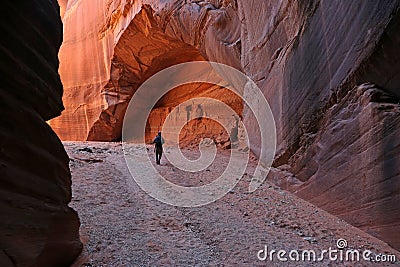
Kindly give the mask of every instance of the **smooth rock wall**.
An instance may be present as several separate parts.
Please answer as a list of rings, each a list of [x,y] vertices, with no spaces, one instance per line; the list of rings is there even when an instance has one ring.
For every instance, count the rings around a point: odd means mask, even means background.
[[[244,24],[242,31],[242,67],[259,84],[270,103],[275,117],[278,136],[278,149],[274,167],[284,166],[286,173],[288,165],[294,179],[282,174],[284,180],[277,183],[284,184],[290,179],[294,184],[287,186],[302,197],[387,242],[396,248],[400,248],[399,225],[400,212],[396,207],[400,194],[398,181],[400,174],[398,132],[399,123],[398,102],[400,84],[399,35],[399,1],[238,1],[240,17]],[[374,93],[371,100],[358,85],[369,83],[377,84],[370,90],[381,90],[388,93],[386,97],[378,97],[381,93]],[[255,123],[251,120],[246,123],[253,127],[252,133],[257,133]],[[253,150],[257,151],[258,140],[253,137]],[[267,11],[260,14],[259,9]],[[245,119],[249,113],[245,110]]]
[[[103,141],[120,140],[122,121],[128,102],[141,83],[156,72],[170,66],[187,61],[210,60],[222,62],[240,68],[240,32],[237,8],[233,1],[210,1],[216,3],[172,1],[161,2],[153,0],[142,1],[122,0],[118,1],[103,0],[99,1],[71,1],[67,3],[63,19],[64,27],[64,41],[60,51],[60,74],[65,90],[63,98],[65,109],[61,116],[49,122],[52,127],[62,140],[98,140]]]

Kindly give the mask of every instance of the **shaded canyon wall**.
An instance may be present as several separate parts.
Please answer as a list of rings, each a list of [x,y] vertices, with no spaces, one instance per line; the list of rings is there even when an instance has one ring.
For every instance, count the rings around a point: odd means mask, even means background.
[[[62,28],[57,1],[34,1],[6,1],[2,5],[4,11],[0,19],[0,31],[2,37],[0,43],[0,161],[0,217],[0,266],[70,266],[82,249],[82,245],[79,239],[79,219],[77,213],[67,205],[71,199],[71,178],[68,164],[69,160],[61,142],[46,121],[59,115],[63,109],[62,99],[62,85],[57,71],[59,63],[57,56],[62,39]]]
[[[65,91],[63,99],[66,109],[61,116],[49,122],[63,140],[118,140],[121,135],[121,124],[128,101],[143,81],[159,70],[177,63],[196,60],[209,60],[228,64],[246,73],[259,85],[270,104],[276,121],[278,140],[274,167],[284,169],[298,181],[294,184],[275,181],[304,198],[400,249],[399,222],[400,212],[395,208],[400,196],[398,181],[400,165],[398,98],[400,94],[399,25],[399,0],[362,1],[329,1],[317,0],[305,1],[223,0],[197,1],[126,1],[76,1],[63,1],[64,40],[60,53],[60,72]],[[196,87],[187,86],[177,93],[163,98],[149,121],[160,121],[162,110],[169,110],[188,96],[212,95],[240,109],[236,99],[232,100],[211,86],[196,92]],[[257,127],[245,106],[241,113],[252,137],[252,149],[257,153],[259,141]]]
[[[249,2],[239,1],[240,18],[244,23],[242,30],[242,65],[245,72],[257,81],[269,101],[275,116],[278,136],[278,152],[273,166],[287,168],[298,180],[293,185],[281,183],[302,197],[400,249],[400,213],[397,206],[400,196],[400,170],[399,115],[400,77],[399,1],[282,1],[253,1]],[[261,14],[253,9],[254,5],[267,12]],[[258,20],[249,19],[259,15]]]

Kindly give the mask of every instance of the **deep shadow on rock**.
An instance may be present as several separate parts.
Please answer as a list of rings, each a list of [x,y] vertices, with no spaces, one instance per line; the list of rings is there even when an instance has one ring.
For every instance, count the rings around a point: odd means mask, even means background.
[[[80,223],[76,212],[67,205],[71,199],[71,178],[68,165],[69,159],[59,139],[45,121],[59,115],[63,108],[61,99],[62,86],[58,73],[58,52],[62,39],[62,28],[57,1],[17,1],[3,3],[3,13],[1,17],[0,66],[1,77],[0,88],[0,171],[1,186],[0,203],[0,266],[68,266],[77,256],[82,248],[78,233]]]

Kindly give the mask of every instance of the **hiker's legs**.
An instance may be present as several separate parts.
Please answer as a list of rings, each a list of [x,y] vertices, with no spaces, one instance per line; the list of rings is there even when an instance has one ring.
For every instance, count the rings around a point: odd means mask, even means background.
[[[160,164],[160,162],[162,155],[162,149],[157,148],[156,151],[156,163],[159,164]]]
[[[157,165],[158,163],[158,153],[156,149],[155,153],[156,152],[155,156]]]

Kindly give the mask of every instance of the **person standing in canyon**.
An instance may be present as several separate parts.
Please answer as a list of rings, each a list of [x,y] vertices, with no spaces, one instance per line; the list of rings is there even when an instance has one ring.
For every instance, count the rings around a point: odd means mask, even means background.
[[[162,138],[160,130],[155,138],[153,142],[154,145],[155,143],[155,148],[156,160],[156,164],[159,165],[160,165],[160,161],[162,156],[163,150],[164,139]]]

